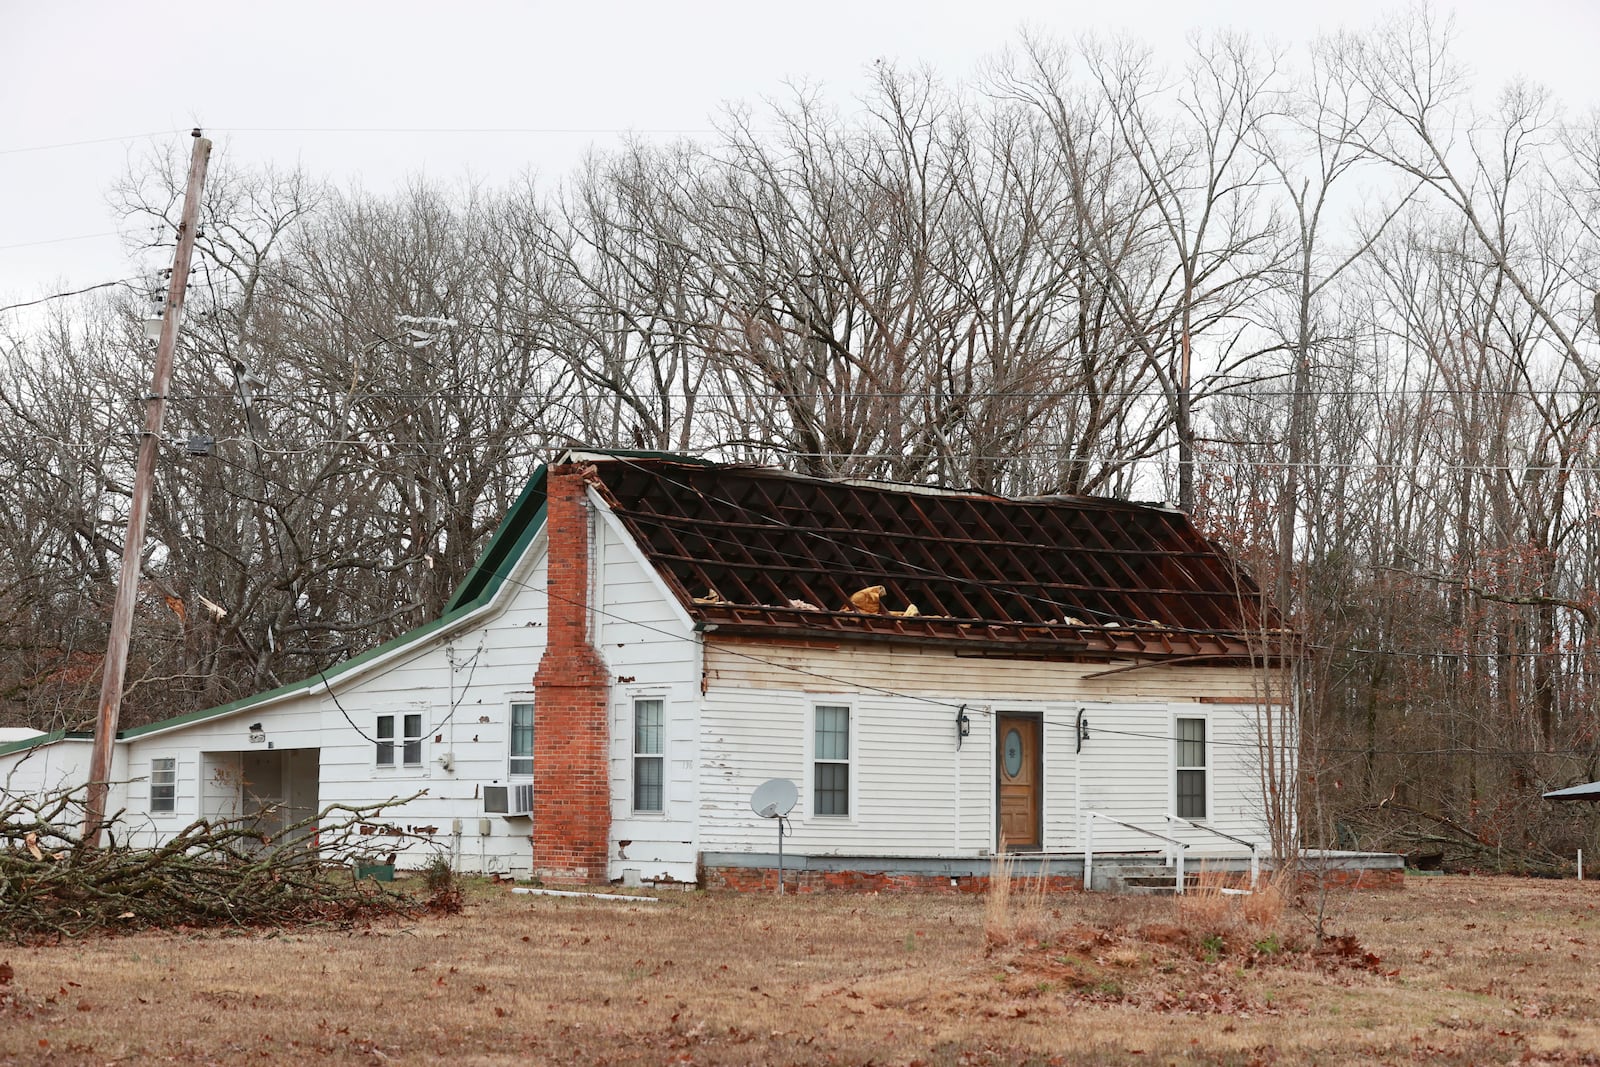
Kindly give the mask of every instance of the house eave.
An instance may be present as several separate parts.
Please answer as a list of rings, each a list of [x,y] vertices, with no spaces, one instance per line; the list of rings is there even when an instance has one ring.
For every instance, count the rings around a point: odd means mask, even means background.
[[[1152,651],[1144,645],[1112,646],[1062,639],[1035,641],[1012,637],[945,636],[888,631],[825,629],[815,627],[705,620],[694,627],[709,640],[732,638],[742,643],[780,642],[835,647],[857,643],[897,645],[944,649],[957,656],[1098,663],[1125,662],[1134,658],[1145,664],[1178,663],[1200,666],[1237,666],[1263,662],[1262,653],[1241,642],[1216,641],[1216,647],[1202,650]],[[1279,657],[1273,651],[1264,658],[1271,663]]]

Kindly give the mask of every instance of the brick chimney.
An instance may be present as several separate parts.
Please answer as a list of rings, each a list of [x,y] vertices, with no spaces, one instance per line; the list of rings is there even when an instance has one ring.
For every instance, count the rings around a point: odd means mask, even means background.
[[[554,882],[598,883],[606,881],[610,815],[607,696],[608,668],[588,637],[590,532],[590,513],[585,491],[594,468],[569,464],[550,468],[547,479],[548,589],[547,644],[533,681],[535,695],[534,736],[533,864],[535,877]]]

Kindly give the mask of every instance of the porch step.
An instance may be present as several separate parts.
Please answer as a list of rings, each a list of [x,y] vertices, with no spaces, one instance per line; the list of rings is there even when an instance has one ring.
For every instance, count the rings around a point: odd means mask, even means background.
[[[1174,890],[1176,874],[1174,867],[1148,863],[1095,864],[1093,874],[1094,890],[1099,891],[1124,892],[1134,894],[1171,894]],[[1186,872],[1186,886],[1192,886],[1198,883],[1194,873]]]
[[[1124,890],[1131,893],[1153,895],[1171,895],[1175,894],[1176,871],[1170,868],[1145,868],[1136,873],[1129,873],[1123,876],[1122,881]],[[1198,879],[1196,875],[1186,872],[1185,881],[1186,888],[1198,885]]]
[[[1163,887],[1171,888],[1175,885],[1176,875],[1174,871],[1163,872],[1158,870],[1146,873],[1136,874],[1130,874],[1124,877],[1124,883],[1130,887],[1148,887],[1152,888]],[[1193,886],[1199,884],[1196,875],[1186,874],[1185,881],[1186,886]]]

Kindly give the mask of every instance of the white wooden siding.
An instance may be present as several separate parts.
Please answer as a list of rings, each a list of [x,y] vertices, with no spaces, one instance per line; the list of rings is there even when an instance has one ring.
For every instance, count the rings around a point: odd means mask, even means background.
[[[611,670],[610,723],[610,770],[612,813],[609,877],[620,877],[624,869],[638,870],[643,879],[695,880],[699,848],[697,835],[698,779],[695,769],[701,756],[699,731],[699,650],[697,636],[623,530],[608,514],[597,497],[591,496],[599,517],[594,527],[595,609],[592,627],[598,649]],[[635,699],[659,699],[664,702],[663,812],[633,812],[633,709]]]
[[[884,645],[724,643],[713,639],[704,652],[708,682],[702,722],[702,848],[711,851],[771,852],[776,830],[748,810],[749,793],[767,777],[791,777],[801,789],[800,815],[810,811],[811,768],[807,765],[809,710],[816,703],[848,703],[854,708],[856,808],[849,819],[797,818],[791,848],[816,855],[979,856],[995,849],[994,715],[1005,712],[1034,713],[1043,719],[1043,846],[1048,852],[1081,850],[1083,812],[1091,810],[1162,833],[1175,806],[1173,718],[1183,715],[1208,719],[1209,826],[1265,842],[1257,770],[1255,703],[1215,701],[1251,697],[1251,672],[1233,668],[1155,667],[1087,679],[1108,666],[958,656],[951,650]],[[1096,826],[1096,849],[1160,849],[1161,842],[1101,821]],[[1213,835],[1185,830],[1175,835],[1206,852],[1233,848]],[[972,733],[956,753],[954,717],[962,704],[973,721]],[[1076,752],[1078,709],[1083,708],[1090,736]]]
[[[87,740],[65,740],[20,751],[0,759],[0,794],[8,793],[42,795],[83,785],[87,780],[92,746]],[[117,805],[119,799],[115,796],[109,799],[109,806]]]
[[[530,819],[483,815],[482,785],[508,781],[508,707],[513,700],[530,700],[531,681],[546,643],[544,541],[539,537],[509,579],[497,608],[449,636],[434,636],[354,678],[332,679],[337,701],[319,684],[297,695],[163,733],[138,737],[116,747],[116,779],[148,775],[149,758],[170,755],[178,759],[178,810],[170,817],[148,813],[148,781],[130,781],[113,789],[113,804],[127,807],[134,843],[152,845],[200,815],[202,804],[222,806],[233,798],[209,777],[244,751],[318,749],[320,804],[365,805],[426,790],[428,795],[390,809],[376,823],[426,832],[418,838],[372,837],[373,853],[401,852],[401,865],[420,865],[436,854],[453,855],[461,869],[527,873],[531,871]],[[424,715],[422,767],[401,767],[401,717],[409,711]],[[375,719],[380,714],[396,715],[396,767],[380,771],[375,761]],[[267,741],[250,743],[248,725],[260,721]],[[452,670],[446,645],[454,645],[456,669]],[[439,761],[447,752],[453,757],[450,771]]]

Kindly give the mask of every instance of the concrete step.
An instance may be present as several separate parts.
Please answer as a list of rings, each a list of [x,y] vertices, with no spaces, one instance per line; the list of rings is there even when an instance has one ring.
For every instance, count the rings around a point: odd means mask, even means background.
[[[1176,880],[1176,873],[1171,871],[1164,873],[1157,871],[1153,872],[1124,876],[1123,883],[1129,888],[1174,888]],[[1186,888],[1197,885],[1198,881],[1195,876],[1186,874],[1185,881]]]

